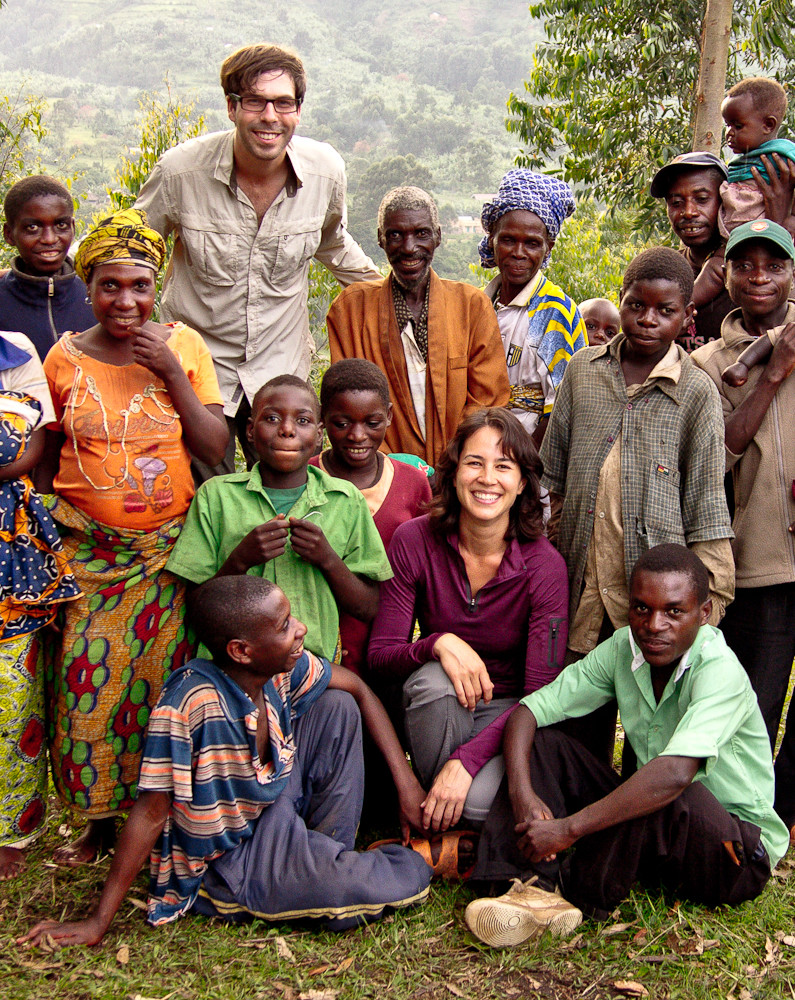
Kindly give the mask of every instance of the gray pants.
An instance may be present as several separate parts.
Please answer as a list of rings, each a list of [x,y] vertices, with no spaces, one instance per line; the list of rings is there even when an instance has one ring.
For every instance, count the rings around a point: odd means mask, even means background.
[[[294,725],[297,752],[290,778],[280,796],[261,813],[251,837],[209,864],[194,909],[235,922],[255,916],[278,922],[309,918],[320,919],[329,930],[344,930],[378,918],[388,909],[401,908],[425,901],[432,871],[415,851],[394,845],[359,854],[353,850],[362,801],[364,779],[359,710],[348,693],[329,689]]]
[[[473,712],[461,706],[457,699],[453,685],[438,661],[430,661],[411,674],[404,685],[405,728],[413,762],[423,788],[429,789],[439,771],[455,750],[480,732],[507,709],[518,702],[518,698],[496,698],[486,705],[480,700]],[[463,817],[471,822],[481,823],[485,820],[504,773],[503,757],[499,755],[484,766],[472,782],[464,808]]]

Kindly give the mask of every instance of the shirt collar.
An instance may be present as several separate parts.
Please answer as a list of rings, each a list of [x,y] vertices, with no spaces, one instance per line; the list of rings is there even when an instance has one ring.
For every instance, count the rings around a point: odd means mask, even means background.
[[[673,675],[673,682],[677,683],[691,665],[691,654],[697,644],[697,640],[682,656]],[[631,669],[633,674],[646,662],[641,651],[636,645],[631,629],[628,632],[629,637],[630,647],[633,655],[631,663]]]
[[[325,504],[328,499],[327,495],[329,486],[327,474],[317,467],[310,465],[307,468],[307,478],[306,489],[299,501],[306,500],[308,507],[315,508]],[[266,489],[262,482],[260,472],[260,464],[258,461],[249,472],[246,490],[259,493],[270,503]]]
[[[487,295],[491,300],[497,311],[511,307],[526,307],[538,290],[545,276],[541,268],[536,274],[508,304],[502,304],[497,301],[502,278],[499,274],[489,282],[485,290]]]
[[[228,131],[226,140],[220,144],[213,173],[214,177],[236,191],[236,185],[234,171],[234,145],[235,129]],[[288,194],[294,194],[294,188],[299,188],[303,186],[303,175],[301,167],[300,154],[295,148],[292,139],[286,148],[286,154],[296,181],[289,177],[286,188]]]
[[[726,346],[731,347],[751,343],[756,338],[744,328],[742,318],[742,312],[741,308],[735,308],[724,318],[721,329],[721,336]],[[789,301],[788,309],[784,320],[784,324],[795,321],[795,301]]]

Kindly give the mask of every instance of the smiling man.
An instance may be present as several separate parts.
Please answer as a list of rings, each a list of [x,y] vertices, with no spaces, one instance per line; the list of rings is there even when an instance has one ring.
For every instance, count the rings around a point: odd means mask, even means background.
[[[795,303],[791,302],[795,248],[791,235],[781,226],[767,220],[756,220],[733,230],[726,247],[726,279],[729,292],[739,307],[724,320],[722,338],[693,353],[692,360],[713,378],[720,394],[725,422],[726,463],[732,474],[736,503],[733,527],[735,533],[736,595],[723,626],[727,641],[748,673],[758,698],[771,743],[775,745],[795,650],[795,533],[795,436],[793,432],[795,398]],[[776,762],[776,810],[795,833],[795,714],[790,711]],[[730,387],[720,377],[726,367],[736,362],[743,350],[770,332],[779,334],[766,364],[753,367],[742,387]]]
[[[433,466],[463,417],[479,407],[506,405],[509,397],[509,382],[498,324],[489,300],[481,291],[465,283],[442,280],[432,271],[432,258],[442,239],[437,206],[427,193],[416,187],[398,187],[387,194],[378,208],[378,240],[391,265],[391,275],[379,283],[358,283],[343,291],[332,305],[327,317],[331,361],[355,357],[371,360],[388,376],[394,416],[384,438],[387,451],[414,454]]]
[[[267,380],[282,373],[308,377],[312,347],[307,310],[308,267],[313,256],[327,266],[342,285],[380,277],[380,273],[345,229],[345,171],[342,159],[329,145],[295,135],[307,84],[303,66],[297,55],[273,45],[253,45],[234,52],[221,66],[221,80],[233,129],[189,140],[164,154],[142,189],[136,204],[147,212],[150,224],[164,236],[176,235],[162,301],[162,319],[182,321],[200,332],[212,353],[231,433],[229,448],[221,471],[234,472],[235,435],[239,438],[250,466],[256,459],[245,435],[252,397]],[[206,466],[199,468],[203,479],[214,473]]]
[[[621,629],[577,663],[570,665],[553,682],[522,700],[507,722],[504,743],[506,777],[484,827],[473,879],[522,878],[503,897],[474,900],[466,909],[465,921],[476,936],[494,946],[518,944],[549,929],[553,934],[569,933],[585,914],[604,921],[637,881],[710,906],[733,905],[758,896],[788,845],[787,830],[773,810],[773,767],[764,724],[747,676],[717,629],[707,624],[711,609],[708,571],[695,554],[684,546],[666,543],[649,550],[635,563],[630,582],[629,627]],[[637,756],[638,769],[627,781],[552,724],[581,715],[616,697],[626,736]]]

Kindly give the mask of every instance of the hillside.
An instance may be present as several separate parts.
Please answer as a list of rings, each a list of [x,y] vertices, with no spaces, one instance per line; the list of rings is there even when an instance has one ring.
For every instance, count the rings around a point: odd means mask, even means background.
[[[407,175],[435,192],[446,220],[479,213],[477,193],[492,190],[517,151],[503,126],[507,93],[520,87],[539,31],[522,0],[506,0],[500,4],[408,1],[388,6],[374,0],[301,0],[267,4],[241,0],[233,8],[221,0],[68,0],[10,0],[0,13],[0,86],[6,94],[24,90],[47,98],[45,121],[51,132],[40,153],[47,168],[70,174],[78,171],[75,190],[89,194],[92,208],[104,200],[104,187],[112,181],[121,149],[136,145],[136,104],[142,92],[169,88],[174,99],[193,101],[211,131],[228,125],[217,75],[221,60],[239,45],[265,39],[297,48],[307,66],[309,85],[300,132],[333,143],[348,163],[351,228],[370,252],[378,252],[374,242],[374,208],[387,188]],[[473,252],[474,236],[453,237],[444,248],[442,271],[463,275]]]

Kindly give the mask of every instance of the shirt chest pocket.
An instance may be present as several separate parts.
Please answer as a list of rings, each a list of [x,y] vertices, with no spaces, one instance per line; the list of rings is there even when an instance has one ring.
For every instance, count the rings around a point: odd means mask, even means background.
[[[318,248],[321,236],[320,227],[322,220],[318,220],[316,227],[293,233],[281,233],[277,238],[276,255],[272,270],[272,277],[274,284],[291,280],[297,272],[302,271],[305,265],[312,257]]]
[[[243,254],[240,237],[236,234],[192,229],[182,226],[180,235],[191,269],[206,283],[217,286],[229,286],[235,284],[239,276]]]
[[[680,489],[680,474],[678,470],[661,462],[651,461],[647,469],[646,486],[642,507],[643,515],[638,524],[638,531],[641,536],[646,536],[646,543],[649,548],[662,543],[671,543],[686,544],[682,523]]]

